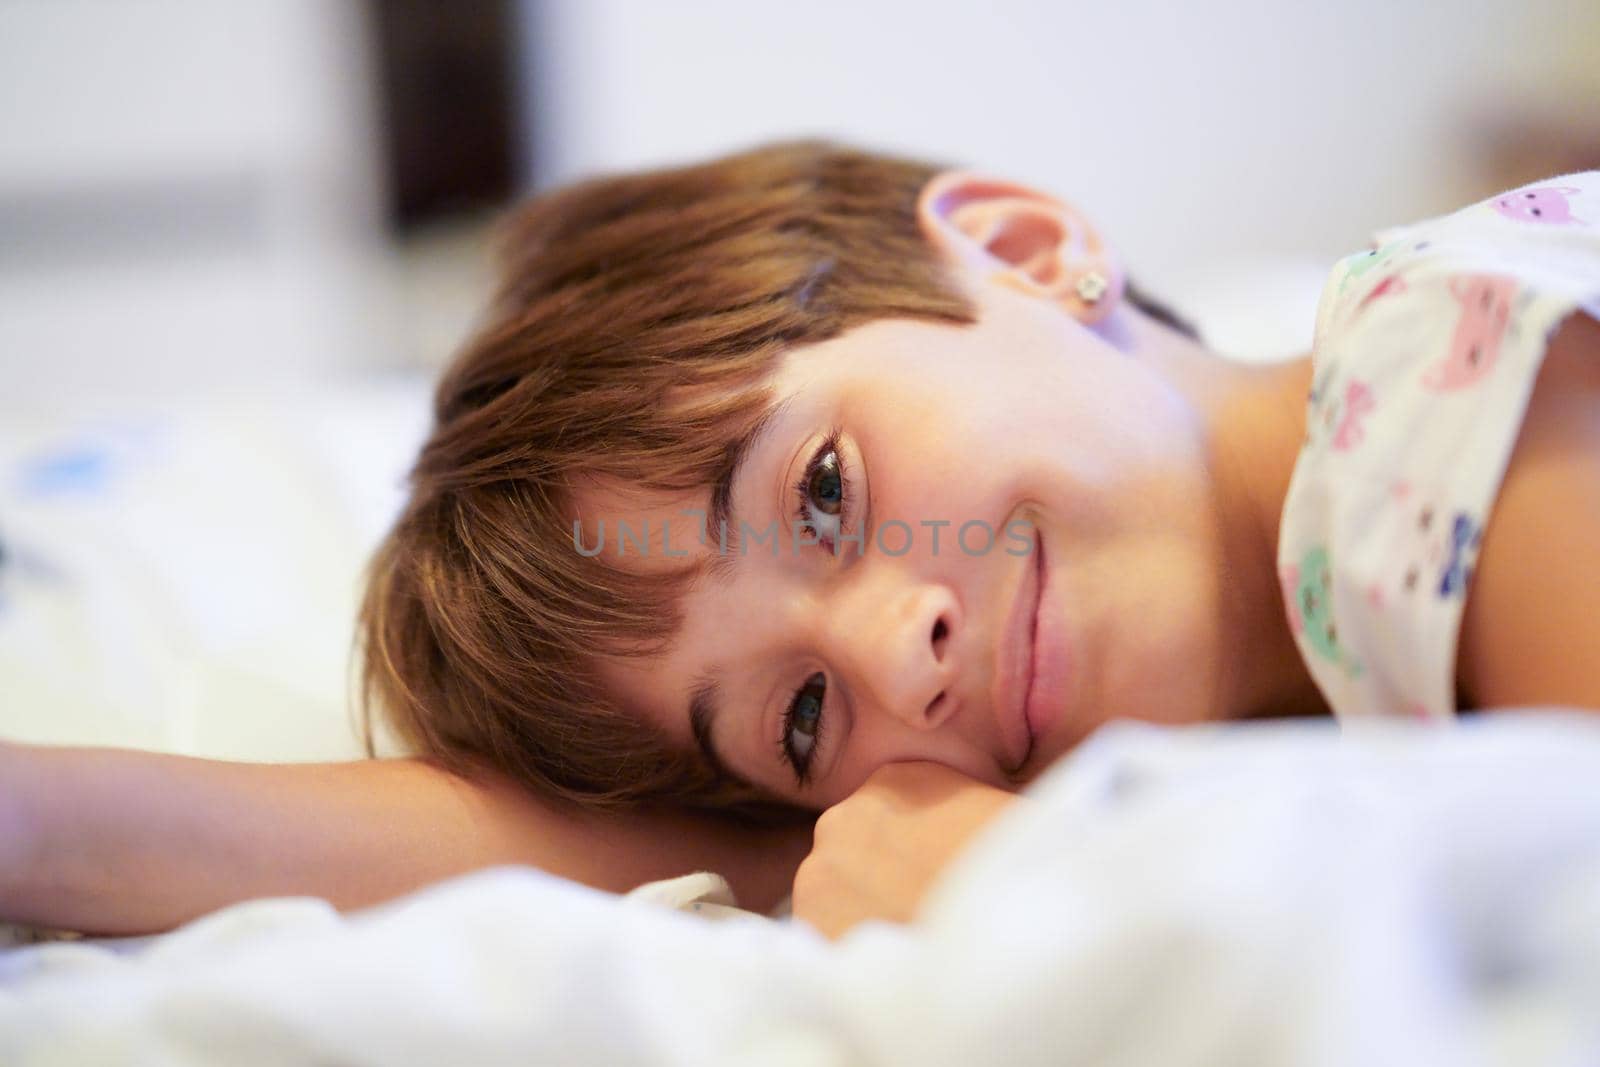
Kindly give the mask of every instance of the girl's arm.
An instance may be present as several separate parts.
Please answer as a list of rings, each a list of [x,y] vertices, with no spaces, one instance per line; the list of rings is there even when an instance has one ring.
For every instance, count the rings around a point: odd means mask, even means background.
[[[661,811],[608,816],[556,806],[492,776],[469,782],[420,760],[379,760],[332,764],[243,764],[113,749],[45,748],[0,743],[0,920],[110,935],[164,930],[225,905],[261,896],[314,895],[347,910],[377,903],[447,877],[497,864],[527,864],[605,890],[624,891],[646,881],[707,868],[726,875],[746,907],[767,910],[789,893],[794,872],[810,847],[810,828],[748,830],[707,816]]]
[[[1567,320],[1550,343],[1494,508],[1490,513],[1464,611],[1457,667],[1457,686],[1466,706],[1484,708],[1554,704],[1600,709],[1600,322],[1580,312]]]

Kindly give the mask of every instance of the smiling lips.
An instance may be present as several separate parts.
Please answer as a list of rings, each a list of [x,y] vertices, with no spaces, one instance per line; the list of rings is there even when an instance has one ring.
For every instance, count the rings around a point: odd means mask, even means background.
[[[1059,615],[1051,604],[1050,571],[1041,537],[1035,536],[1035,558],[1021,581],[999,651],[996,708],[1004,723],[1006,738],[1018,771],[1031,760],[1039,740],[1052,728],[1061,714],[1067,690],[1067,655],[1062,639]]]
[[[1014,769],[1020,769],[1030,758],[1037,738],[1029,714],[1030,693],[1034,687],[1038,619],[1044,585],[1041,539],[1036,534],[1033,558],[1023,575],[997,653],[995,707],[1000,717]]]
[[[1052,599],[1052,589],[1049,582],[1050,571],[1042,540],[1038,542],[1039,597],[1035,609],[1032,652],[1032,674],[1026,697],[1025,714],[1031,738],[1035,741],[1048,733],[1062,716],[1068,701],[1071,666],[1066,634],[1063,629],[1064,618]]]

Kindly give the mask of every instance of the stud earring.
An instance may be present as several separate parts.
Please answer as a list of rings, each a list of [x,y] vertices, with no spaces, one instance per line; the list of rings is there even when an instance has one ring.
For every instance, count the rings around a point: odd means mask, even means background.
[[[1097,304],[1104,295],[1108,287],[1108,283],[1103,274],[1096,270],[1092,270],[1087,272],[1078,279],[1075,286],[1076,295],[1086,304],[1091,306]]]

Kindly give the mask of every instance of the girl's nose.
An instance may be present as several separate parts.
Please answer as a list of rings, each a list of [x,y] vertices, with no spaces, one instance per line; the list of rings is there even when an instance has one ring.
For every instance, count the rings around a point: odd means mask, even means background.
[[[919,729],[935,729],[949,718],[957,706],[953,686],[957,676],[955,649],[959,646],[962,618],[959,604],[948,585],[913,578],[885,567],[874,580],[854,582],[855,588],[842,591],[829,613],[828,656],[845,674],[845,683],[866,702]]]

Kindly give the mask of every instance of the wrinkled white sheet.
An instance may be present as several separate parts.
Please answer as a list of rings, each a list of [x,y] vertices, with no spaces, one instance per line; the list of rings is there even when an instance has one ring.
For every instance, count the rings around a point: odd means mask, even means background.
[[[123,953],[90,945],[49,945],[0,953],[0,1064],[342,1063],[1023,1064],[1589,1064],[1600,1063],[1600,718],[1505,715],[1442,733],[1398,725],[1342,736],[1329,725],[1173,731],[1119,725],[1103,731],[1037,785],[1031,799],[986,834],[942,884],[919,927],[868,924],[832,947],[802,925],[761,920],[717,922],[629,903],[527,870],[505,869],[452,881],[383,908],[343,918],[316,901],[262,902],[231,909]]]

